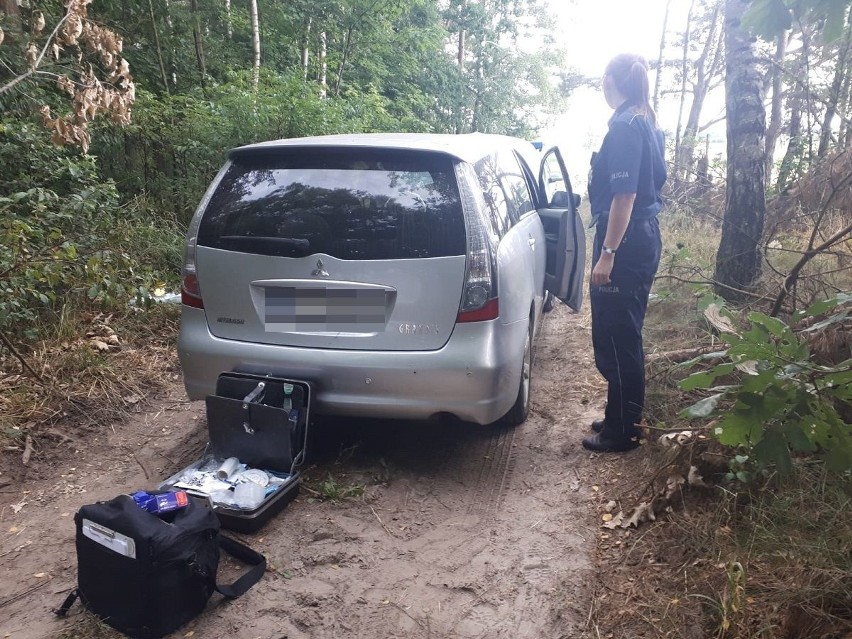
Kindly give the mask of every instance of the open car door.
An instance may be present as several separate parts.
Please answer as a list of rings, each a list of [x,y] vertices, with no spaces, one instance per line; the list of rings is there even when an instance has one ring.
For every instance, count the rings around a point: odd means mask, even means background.
[[[580,311],[583,295],[583,283],[585,268],[585,229],[578,211],[581,197],[573,192],[561,153],[556,146],[544,151],[540,170],[539,185],[545,207],[537,209],[545,231],[546,245],[545,289],[576,311]]]

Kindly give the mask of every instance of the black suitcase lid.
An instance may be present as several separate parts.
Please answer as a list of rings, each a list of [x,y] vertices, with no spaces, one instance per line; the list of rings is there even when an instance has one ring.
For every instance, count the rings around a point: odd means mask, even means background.
[[[235,372],[221,373],[218,379],[216,395],[208,396],[208,413],[207,418],[209,441],[204,455],[211,454],[225,458],[235,455],[228,442],[214,442],[211,432],[210,398],[223,398],[242,401],[241,408],[248,412],[261,406],[281,410],[287,410],[278,406],[282,399],[280,390],[283,385],[292,385],[294,390],[294,400],[302,401],[304,408],[304,419],[298,439],[299,445],[293,446],[292,462],[287,469],[280,469],[292,475],[298,475],[298,468],[302,466],[305,460],[310,418],[310,408],[312,397],[312,386],[310,382],[274,376]],[[252,424],[247,424],[244,440],[251,440],[256,434],[251,432]],[[241,388],[248,389],[247,393],[241,395]],[[217,449],[215,443],[221,444]]]

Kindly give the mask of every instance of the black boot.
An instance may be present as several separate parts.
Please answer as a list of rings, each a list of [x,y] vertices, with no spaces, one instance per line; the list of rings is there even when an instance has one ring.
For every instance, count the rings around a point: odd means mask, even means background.
[[[591,430],[595,433],[599,433],[602,431],[605,424],[605,419],[600,419],[592,422],[591,426]]]
[[[601,432],[587,437],[582,440],[583,447],[594,452],[624,452],[632,450],[636,448],[640,445],[638,436],[613,438],[610,433]]]

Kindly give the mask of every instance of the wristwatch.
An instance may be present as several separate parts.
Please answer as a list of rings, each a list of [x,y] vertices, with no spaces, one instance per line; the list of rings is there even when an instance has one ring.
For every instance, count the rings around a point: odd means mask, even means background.
[[[613,255],[616,254],[617,249],[604,246],[602,246],[602,252],[605,253]]]

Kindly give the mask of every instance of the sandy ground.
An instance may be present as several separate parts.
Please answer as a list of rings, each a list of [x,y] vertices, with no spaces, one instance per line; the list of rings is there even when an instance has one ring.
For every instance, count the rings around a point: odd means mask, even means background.
[[[270,568],[259,584],[241,599],[228,603],[216,594],[203,614],[172,637],[259,639],[347,637],[578,638],[586,635],[597,527],[596,461],[580,447],[580,439],[602,405],[601,387],[594,386],[587,320],[560,305],[546,317],[537,342],[533,374],[533,410],[527,422],[515,430],[451,424],[317,420],[311,432],[305,490],[286,510],[256,533],[239,537],[267,556]],[[0,478],[0,638],[85,637],[86,615],[78,604],[64,621],[50,614],[76,582],[73,514],[82,505],[141,488],[151,487],[198,456],[206,440],[203,403],[185,401],[179,381],[171,380],[169,393],[151,401],[131,419],[70,442],[50,462],[34,459],[27,468],[8,469]],[[338,485],[364,485],[364,494],[335,503],[318,500],[310,489],[331,476]]]

